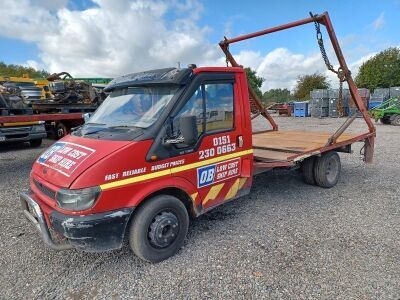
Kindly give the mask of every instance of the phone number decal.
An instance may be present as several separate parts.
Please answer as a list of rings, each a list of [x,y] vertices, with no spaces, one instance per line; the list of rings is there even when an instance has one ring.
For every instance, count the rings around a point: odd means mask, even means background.
[[[219,155],[228,153],[232,152],[236,150],[236,145],[235,143],[231,143],[230,137],[231,136],[227,135],[225,136],[217,137],[213,138],[213,148],[206,149],[202,150],[199,151],[199,158],[200,160],[205,159]]]

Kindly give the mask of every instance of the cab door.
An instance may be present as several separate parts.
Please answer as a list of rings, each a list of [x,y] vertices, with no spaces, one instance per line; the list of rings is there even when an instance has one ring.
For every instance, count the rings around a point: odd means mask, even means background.
[[[243,157],[249,154],[251,150],[243,148],[242,109],[238,86],[235,79],[234,73],[229,74],[224,73],[222,77],[217,74],[203,75],[201,79],[194,82],[190,93],[182,99],[173,118],[174,130],[179,130],[179,120],[185,116],[196,116],[197,137],[190,145],[180,144],[175,144],[171,159],[171,163],[176,159],[183,163],[182,167],[178,168],[175,174],[172,168],[173,177],[190,181],[193,188],[191,195],[197,210],[202,212],[237,196],[239,191],[245,184],[248,176],[242,176],[242,165]]]

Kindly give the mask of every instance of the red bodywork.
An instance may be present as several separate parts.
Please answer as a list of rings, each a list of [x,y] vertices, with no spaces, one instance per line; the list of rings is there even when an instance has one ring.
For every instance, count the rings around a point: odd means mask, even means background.
[[[87,158],[74,170],[68,174],[36,162],[33,167],[31,178],[31,187],[40,205],[47,207],[43,210],[48,214],[53,209],[65,214],[78,215],[105,212],[127,207],[136,207],[151,194],[166,189],[178,189],[184,192],[191,200],[193,204],[193,214],[197,215],[227,200],[232,199],[250,188],[252,181],[253,160],[252,155],[252,132],[249,107],[247,81],[243,68],[221,68],[211,67],[194,69],[195,74],[202,72],[231,72],[235,74],[234,92],[235,96],[234,129],[223,133],[205,136],[198,151],[169,159],[146,162],[145,158],[154,140],[136,141],[111,141],[77,137],[69,135],[62,139],[57,143],[68,143],[85,147],[91,150]],[[90,210],[77,212],[65,211],[56,206],[55,200],[50,198],[40,191],[33,179],[55,192],[61,188],[78,189],[95,186],[100,186],[102,190],[101,195]],[[197,183],[198,179],[197,168],[211,164],[215,164],[222,169],[226,163],[228,170],[232,173],[216,184],[198,188]],[[217,147],[213,143],[213,139],[228,135],[231,142],[237,144],[239,136],[243,136],[243,146],[229,152],[217,154]],[[207,149],[215,149],[215,155],[203,159],[199,158],[199,152]],[[237,172],[230,170],[237,168]]]

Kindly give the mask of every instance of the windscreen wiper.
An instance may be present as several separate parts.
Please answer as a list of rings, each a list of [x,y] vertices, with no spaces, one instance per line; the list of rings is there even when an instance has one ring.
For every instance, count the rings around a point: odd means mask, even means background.
[[[91,130],[86,131],[85,129],[84,131],[84,126],[81,130],[83,135],[88,135],[93,134],[98,132],[103,131],[109,127],[105,127],[95,128],[96,129],[89,131]],[[87,124],[83,124],[86,125],[107,125],[103,123],[85,123]]]
[[[101,123],[90,122],[88,123],[83,124],[85,125],[107,125],[105,123]]]
[[[109,128],[114,128],[112,129],[117,128],[133,128],[131,129],[137,128],[141,128],[141,127],[130,125],[118,125],[114,126],[107,127]]]

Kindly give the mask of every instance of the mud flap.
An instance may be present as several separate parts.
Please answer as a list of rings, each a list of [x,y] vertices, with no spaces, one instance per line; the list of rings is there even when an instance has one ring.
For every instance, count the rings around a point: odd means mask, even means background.
[[[367,163],[372,163],[373,161],[374,147],[374,143],[375,137],[373,136],[366,138],[364,144],[364,161]]]

